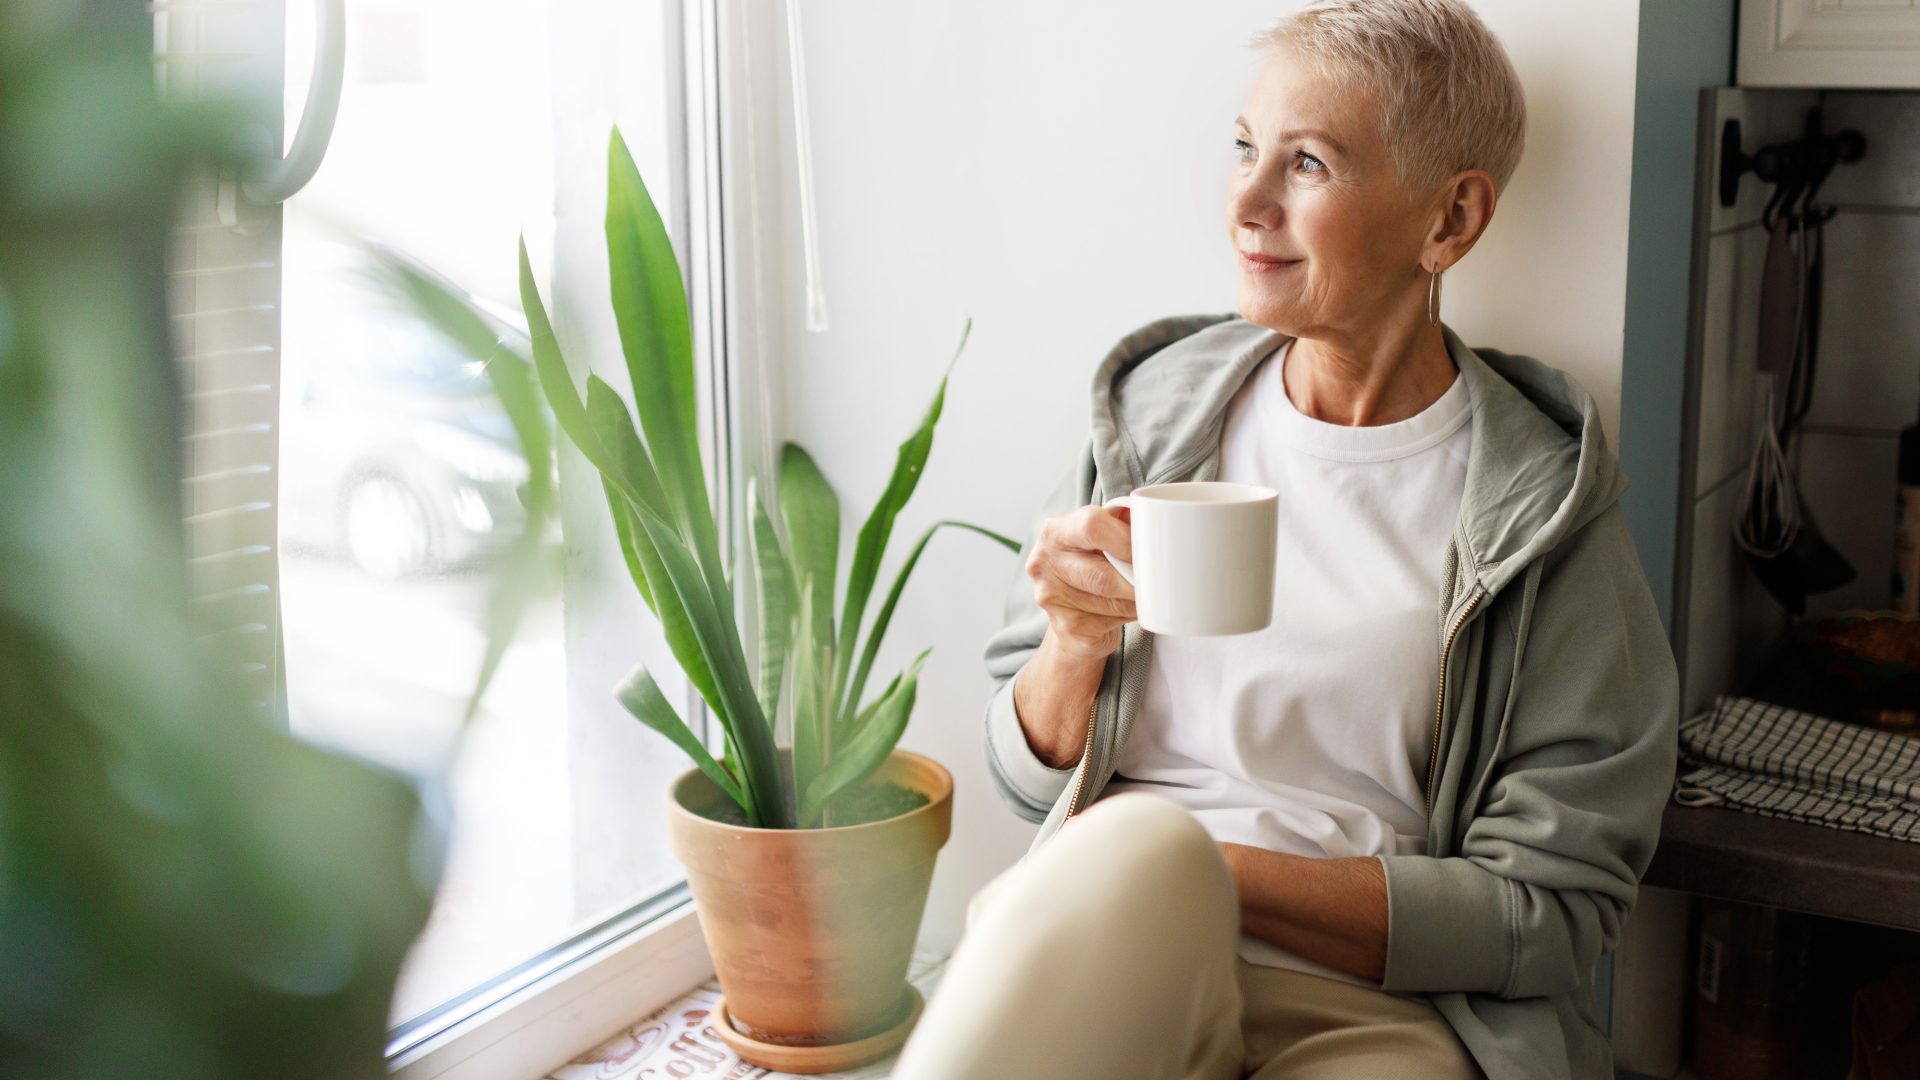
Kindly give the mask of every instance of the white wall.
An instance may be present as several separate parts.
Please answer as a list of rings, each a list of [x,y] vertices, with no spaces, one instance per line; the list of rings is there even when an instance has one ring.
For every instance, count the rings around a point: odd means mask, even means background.
[[[843,561],[891,468],[895,447],[919,420],[970,312],[975,330],[955,373],[924,479],[899,521],[881,580],[884,589],[907,546],[933,520],[956,517],[1026,539],[1026,524],[1088,430],[1088,379],[1118,336],[1163,314],[1233,310],[1235,271],[1223,222],[1233,125],[1259,57],[1240,43],[1288,6],[1270,2],[935,0],[840,0],[802,5],[828,332],[806,330],[790,112],[785,110],[784,40],[775,29],[752,38],[760,192],[766,317],[745,329],[777,366],[753,392],[772,391],[765,415],[774,444],[787,437],[810,449],[843,498]],[[1482,242],[1446,279],[1443,316],[1470,342],[1533,355],[1571,372],[1599,399],[1610,437],[1617,432],[1638,4],[1480,0],[1475,6],[1506,45],[1526,85],[1531,118],[1526,155]],[[916,713],[902,745],[938,758],[955,774],[954,834],[940,861],[923,936],[933,944],[957,941],[968,896],[1024,852],[1035,829],[1000,806],[985,772],[981,728],[990,686],[981,655],[1020,567],[1018,557],[971,534],[946,530],[931,544],[903,598],[874,674],[878,686],[931,644]],[[777,6],[744,1],[750,19],[773,19]]]

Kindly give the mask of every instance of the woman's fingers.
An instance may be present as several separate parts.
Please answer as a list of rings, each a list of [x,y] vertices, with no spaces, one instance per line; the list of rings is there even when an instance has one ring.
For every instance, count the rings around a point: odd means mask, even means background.
[[[1099,553],[1067,552],[1046,561],[1035,583],[1035,595],[1038,605],[1057,614],[1084,613],[1111,620],[1130,621],[1137,617],[1133,587]]]
[[[1118,646],[1121,626],[1138,618],[1133,586],[1109,561],[1105,552],[1122,561],[1131,562],[1131,527],[1123,510],[1094,505],[1044,520],[1027,563],[1027,575],[1033,580],[1036,604],[1047,613],[1053,633],[1071,643],[1070,647],[1088,655],[1104,656]]]
[[[1132,562],[1130,512],[1125,507],[1109,508],[1098,505],[1089,505],[1048,520],[1042,531],[1044,535],[1049,525],[1053,527],[1053,545],[1061,549],[1094,552],[1103,551],[1124,562]]]
[[[1026,571],[1035,584],[1035,601],[1065,628],[1092,639],[1105,639],[1114,625],[1136,618],[1134,586],[1110,563],[1104,551],[1125,562],[1132,558],[1130,525],[1120,514],[1101,506],[1086,506],[1044,521]]]

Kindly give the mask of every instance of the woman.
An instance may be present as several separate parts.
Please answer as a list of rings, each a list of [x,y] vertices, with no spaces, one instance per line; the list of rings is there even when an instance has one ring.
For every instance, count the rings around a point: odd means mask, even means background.
[[[1241,268],[1237,315],[1161,319],[1124,339],[1097,371],[1089,445],[1042,510],[1003,628],[989,643],[988,763],[1003,801],[1042,828],[1029,857],[990,883],[969,908],[966,934],[894,1073],[903,1080],[972,1077],[1374,1077],[1611,1078],[1611,1055],[1592,998],[1593,965],[1615,944],[1652,851],[1674,768],[1678,691],[1673,659],[1616,500],[1625,485],[1588,396],[1563,374],[1528,358],[1466,347],[1439,319],[1440,275],[1473,249],[1519,159],[1525,115],[1519,83],[1500,45],[1460,0],[1325,0],[1294,13],[1257,42],[1270,51],[1236,123],[1227,226]],[[1274,624],[1250,635],[1156,640],[1137,625],[1132,590],[1102,555],[1131,559],[1128,517],[1100,504],[1144,484],[1189,479],[1262,483],[1282,491]]]

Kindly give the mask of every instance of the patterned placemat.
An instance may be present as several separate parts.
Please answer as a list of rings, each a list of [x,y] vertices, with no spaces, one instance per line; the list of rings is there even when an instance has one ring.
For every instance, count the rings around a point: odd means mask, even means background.
[[[787,1073],[775,1072],[741,1061],[710,1026],[714,1004],[722,994],[717,979],[709,979],[674,1001],[550,1074],[550,1080],[638,1080],[643,1077],[695,1077],[706,1080],[807,1080]],[[908,978],[929,1000],[944,968],[947,955],[919,946],[910,960]],[[813,1075],[812,1080],[887,1080],[898,1053],[854,1070]]]
[[[1723,805],[1749,812],[1920,843],[1920,738],[1838,721],[1754,699],[1723,695],[1706,711],[1679,726],[1680,754],[1686,769],[1678,776],[1673,800],[1688,806]]]

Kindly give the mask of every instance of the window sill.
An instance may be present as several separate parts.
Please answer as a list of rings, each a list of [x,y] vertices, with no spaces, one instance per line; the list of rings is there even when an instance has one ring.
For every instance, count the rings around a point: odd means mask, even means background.
[[[762,1080],[808,1080],[793,1074],[768,1070],[742,1061],[713,1029],[713,1007],[722,994],[716,977],[710,977],[680,993],[670,1004],[644,1015],[550,1074],[545,1080],[641,1080],[652,1077],[682,1076],[720,1078],[758,1077]],[[908,980],[931,1002],[948,960],[947,952],[925,943],[917,945],[908,963]],[[889,1080],[899,1057],[898,1049],[883,1058],[855,1068],[827,1074],[840,1080]]]
[[[389,1066],[396,1080],[521,1080],[543,1076],[626,1025],[669,1004],[715,974],[693,904],[689,898],[666,913],[594,947],[575,959],[443,1030],[390,1051]]]

